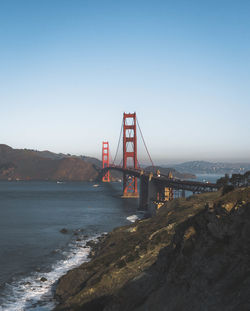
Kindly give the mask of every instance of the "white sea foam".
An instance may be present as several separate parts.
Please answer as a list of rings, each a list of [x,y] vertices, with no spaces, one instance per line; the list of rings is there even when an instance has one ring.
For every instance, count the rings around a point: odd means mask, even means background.
[[[125,218],[127,219],[127,220],[131,222],[134,222],[140,218],[136,215],[132,215]]]
[[[19,281],[10,284],[6,284],[4,293],[5,299],[4,303],[0,307],[0,311],[50,311],[54,308],[56,303],[53,297],[53,286],[57,280],[69,270],[80,265],[82,263],[88,261],[88,256],[91,248],[86,246],[86,244],[89,240],[94,240],[98,238],[98,235],[93,238],[91,238],[72,244],[70,251],[64,260],[58,261],[52,268],[50,272],[43,273],[41,272],[36,272],[29,276]],[[40,281],[42,277],[48,279],[44,282]]]

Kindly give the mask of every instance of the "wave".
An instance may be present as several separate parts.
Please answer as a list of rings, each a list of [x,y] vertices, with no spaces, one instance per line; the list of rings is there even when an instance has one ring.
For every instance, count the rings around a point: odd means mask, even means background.
[[[56,262],[52,267],[51,271],[43,273],[41,272],[35,272],[19,281],[15,281],[10,284],[5,283],[5,288],[3,292],[4,300],[0,307],[0,311],[50,311],[55,307],[56,303],[53,297],[54,293],[53,288],[60,277],[70,270],[89,260],[88,257],[91,248],[86,245],[88,241],[93,240],[97,241],[100,235],[96,235],[96,236],[80,241],[71,242],[70,247],[70,251],[66,253],[64,251],[65,259]]]
[[[134,222],[140,218],[136,215],[132,215],[125,218],[127,219],[127,220],[133,223]]]

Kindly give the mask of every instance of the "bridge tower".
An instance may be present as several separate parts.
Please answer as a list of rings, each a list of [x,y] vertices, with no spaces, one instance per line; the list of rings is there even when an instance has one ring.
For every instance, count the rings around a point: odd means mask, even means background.
[[[102,168],[109,167],[109,142],[103,142],[102,145]],[[102,181],[105,182],[110,182],[110,173],[108,170],[107,173],[102,177]]]
[[[124,113],[123,118],[123,169],[130,168],[137,169],[137,143],[136,122],[136,113],[127,113],[129,114]],[[125,171],[123,174],[123,198],[139,198],[137,183],[137,178],[133,176],[129,176]]]

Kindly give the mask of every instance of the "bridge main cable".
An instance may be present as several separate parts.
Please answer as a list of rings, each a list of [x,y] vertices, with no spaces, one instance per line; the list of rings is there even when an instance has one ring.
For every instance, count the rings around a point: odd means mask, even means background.
[[[148,155],[153,168],[154,169],[155,167],[149,152],[147,147],[146,144],[146,143],[143,136],[139,123],[138,118],[137,116],[137,119],[136,119],[139,130],[144,144],[144,146]]]
[[[114,165],[118,154],[119,148],[120,143],[122,134],[123,126],[123,120],[122,120],[120,132],[119,139],[117,147],[116,152],[114,159],[112,163],[112,167]]]

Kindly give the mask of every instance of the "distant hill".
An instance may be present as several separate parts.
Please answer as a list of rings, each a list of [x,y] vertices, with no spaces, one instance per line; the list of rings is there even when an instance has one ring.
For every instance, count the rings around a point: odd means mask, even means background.
[[[102,166],[102,161],[101,161],[97,159],[92,157],[84,156],[80,155],[82,156],[79,156],[80,158],[86,162],[90,163],[94,165],[99,168],[103,167]]]
[[[6,145],[0,144],[0,180],[53,180],[58,181],[62,180],[67,181],[84,181],[97,179],[98,175],[98,167],[90,162],[87,157],[83,160],[82,158],[74,156],[61,154],[57,154],[47,151],[39,151],[24,149],[14,149]]]
[[[0,143],[0,180],[40,180],[63,181],[82,181],[97,180],[99,176],[99,172],[103,162],[95,158],[82,155],[80,156],[70,155],[72,154],[55,153],[48,151],[40,151],[28,149],[14,149],[9,146]],[[156,169],[160,169],[161,174],[169,175],[170,170],[175,178],[187,179],[196,178],[194,174],[187,173],[184,171],[180,172],[173,168],[153,167],[148,166],[146,170],[151,171],[155,171]],[[113,171],[111,173],[111,180],[122,179],[122,173]]]
[[[213,174],[211,173],[218,174],[231,174],[244,173],[250,170],[250,163],[228,163],[218,162],[212,163],[214,162],[198,161],[189,161],[191,162],[186,162],[181,164],[175,165],[174,164],[174,168],[180,172],[185,172],[197,174]]]
[[[173,177],[181,179],[195,179],[196,177],[195,175],[190,173],[184,172],[182,173],[178,171],[174,168],[168,168],[159,166],[151,167],[153,166],[149,166],[145,168],[146,171],[150,171],[154,172],[159,169],[160,170],[160,174],[164,175],[168,175],[170,171],[173,175]]]

